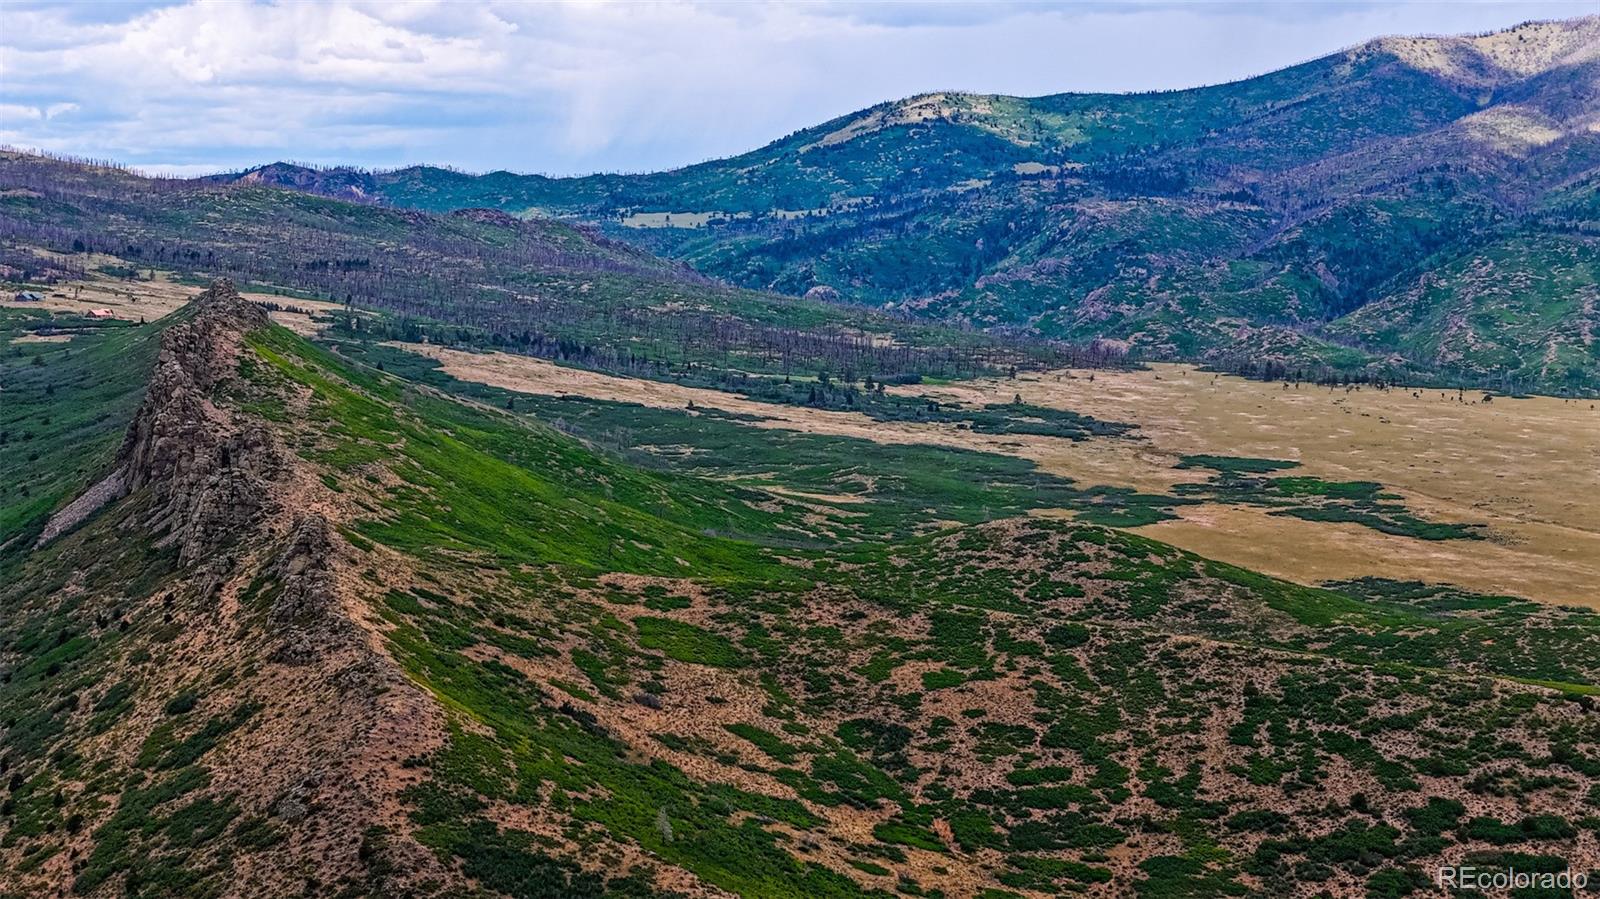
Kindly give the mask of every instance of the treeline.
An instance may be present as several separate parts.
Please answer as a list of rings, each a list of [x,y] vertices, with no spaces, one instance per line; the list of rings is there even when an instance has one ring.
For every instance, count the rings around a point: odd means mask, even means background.
[[[1230,356],[1206,363],[1203,370],[1229,374],[1255,380],[1333,387],[1351,387],[1358,386],[1385,389],[1422,377],[1421,371],[1408,368],[1403,371],[1382,371],[1350,370],[1302,362],[1265,361],[1257,359]]]
[[[1134,431],[1134,425],[1100,420],[1075,412],[1026,404],[1018,396],[1013,402],[972,406],[943,402],[931,397],[906,395],[887,391],[888,384],[865,376],[858,385],[853,379],[837,380],[820,371],[816,377],[799,380],[752,377],[739,373],[723,373],[711,383],[702,382],[700,386],[709,386],[764,402],[835,411],[859,412],[879,422],[939,422],[985,434],[1023,434],[1080,440],[1095,436],[1122,436]],[[900,378],[895,384],[916,384],[915,378]]]
[[[1204,364],[1203,370],[1235,375],[1255,380],[1272,381],[1296,385],[1307,384],[1330,388],[1413,389],[1419,388],[1452,391],[1490,391],[1509,396],[1522,396],[1538,393],[1572,396],[1593,396],[1597,387],[1583,380],[1554,386],[1550,381],[1508,373],[1489,374],[1456,369],[1430,369],[1417,366],[1386,366],[1363,369],[1345,369],[1301,362],[1266,361],[1241,357],[1223,357]]]
[[[332,332],[339,337],[380,341],[389,340],[511,352],[582,367],[639,377],[704,382],[743,378],[744,371],[787,376],[822,373],[850,385],[859,379],[881,384],[917,383],[924,377],[962,378],[1015,372],[1019,368],[1113,368],[1128,364],[1123,352],[1099,344],[1084,346],[993,339],[971,343],[901,344],[850,331],[766,327],[729,317],[664,319],[630,310],[617,310],[599,320],[570,321],[572,328],[505,330],[489,330],[410,316],[376,318],[352,312],[334,315]],[[632,335],[620,342],[615,335]]]
[[[80,262],[69,257],[64,258],[43,256],[25,247],[0,245],[0,279],[33,283],[52,284],[62,281],[80,280],[86,276],[85,268]]]

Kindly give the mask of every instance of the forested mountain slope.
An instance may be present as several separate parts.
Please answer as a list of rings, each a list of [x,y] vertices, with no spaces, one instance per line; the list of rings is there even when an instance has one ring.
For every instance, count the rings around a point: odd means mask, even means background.
[[[1348,371],[1438,376],[1548,390],[1600,388],[1593,281],[1600,226],[1592,200],[1600,164],[1600,18],[1590,17],[1471,37],[1386,38],[1257,78],[1193,90],[1124,95],[1068,94],[1031,98],[942,93],[888,103],[806,129],[748,154],[655,174],[554,179],[497,172],[479,177],[425,166],[389,172],[317,171],[276,164],[232,177],[423,209],[485,208],[576,217],[735,284],[796,294],[824,285],[850,300],[996,328],[1067,338],[1124,340],[1154,356],[1200,357],[1232,364],[1332,365]],[[1434,330],[1442,303],[1456,338],[1440,340]],[[1515,297],[1481,287],[1485,278],[1514,286]],[[1346,317],[1374,303],[1378,311],[1346,321]],[[1551,277],[1565,257],[1577,267]]]

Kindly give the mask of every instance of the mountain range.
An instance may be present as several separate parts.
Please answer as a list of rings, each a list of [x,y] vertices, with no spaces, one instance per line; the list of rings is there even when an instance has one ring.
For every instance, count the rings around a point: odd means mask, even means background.
[[[562,178],[416,167],[384,172],[271,165],[221,178],[279,185],[367,202],[437,211],[482,207],[524,216],[574,218],[732,284],[755,289],[824,296],[989,329],[1077,341],[1119,341],[1146,358],[1185,358],[1261,372],[1311,368],[1555,391],[1600,389],[1596,260],[1600,250],[1600,16],[1464,37],[1385,38],[1260,77],[1197,89],[1137,94],[1064,94],[1032,98],[942,92],[886,103],[802,130],[749,153],[660,173]]]
[[[0,149],[0,275],[19,281],[71,280],[89,273],[136,277],[145,271],[174,270],[194,282],[222,273],[279,295],[285,304],[308,297],[383,314],[363,321],[396,330],[397,336],[489,346],[626,373],[693,371],[696,365],[743,371],[835,370],[880,378],[949,374],[1021,362],[1075,359],[1072,349],[1007,339],[882,311],[733,287],[590,229],[547,218],[519,218],[495,210],[465,209],[442,213],[374,207],[266,185],[151,178],[114,168]],[[1094,353],[1101,360],[1120,355],[1110,349]]]

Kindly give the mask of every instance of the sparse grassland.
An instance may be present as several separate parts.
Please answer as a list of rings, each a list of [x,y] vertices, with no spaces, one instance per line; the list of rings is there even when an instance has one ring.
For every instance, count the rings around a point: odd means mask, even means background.
[[[1592,401],[1542,397],[1482,401],[1482,393],[1403,388],[1350,390],[1245,380],[1174,365],[1157,365],[1146,371],[1062,373],[928,388],[927,393],[969,403],[1018,393],[1029,403],[1067,407],[1100,418],[1135,423],[1146,442],[1135,453],[1092,441],[1072,448],[1019,438],[1013,452],[1038,463],[1042,470],[1088,482],[1132,487],[1148,493],[1168,493],[1178,484],[1212,477],[1206,467],[1174,468],[1184,457],[1198,455],[1292,461],[1300,467],[1266,477],[1308,476],[1328,482],[1376,482],[1399,497],[1411,514],[1430,522],[1482,527],[1479,540],[1419,540],[1356,524],[1317,522],[1270,514],[1270,508],[1207,503],[1178,508],[1179,519],[1156,524],[1141,532],[1206,555],[1306,583],[1374,575],[1452,583],[1483,592],[1515,594],[1550,602],[1600,605],[1600,506],[1587,500],[1600,492],[1600,412]]]

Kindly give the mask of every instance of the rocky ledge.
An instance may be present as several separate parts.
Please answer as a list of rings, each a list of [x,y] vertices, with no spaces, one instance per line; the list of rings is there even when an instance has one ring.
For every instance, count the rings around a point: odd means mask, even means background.
[[[141,523],[161,535],[163,545],[177,544],[183,563],[197,562],[227,547],[254,526],[271,505],[269,483],[283,474],[284,455],[261,423],[243,420],[217,406],[213,399],[219,387],[236,375],[244,335],[269,323],[265,311],[240,296],[231,281],[219,280],[192,301],[184,320],[167,328],[145,398],[127,432],[110,474],[52,517],[37,542],[40,546],[78,525],[108,503],[147,488],[152,501]]]

